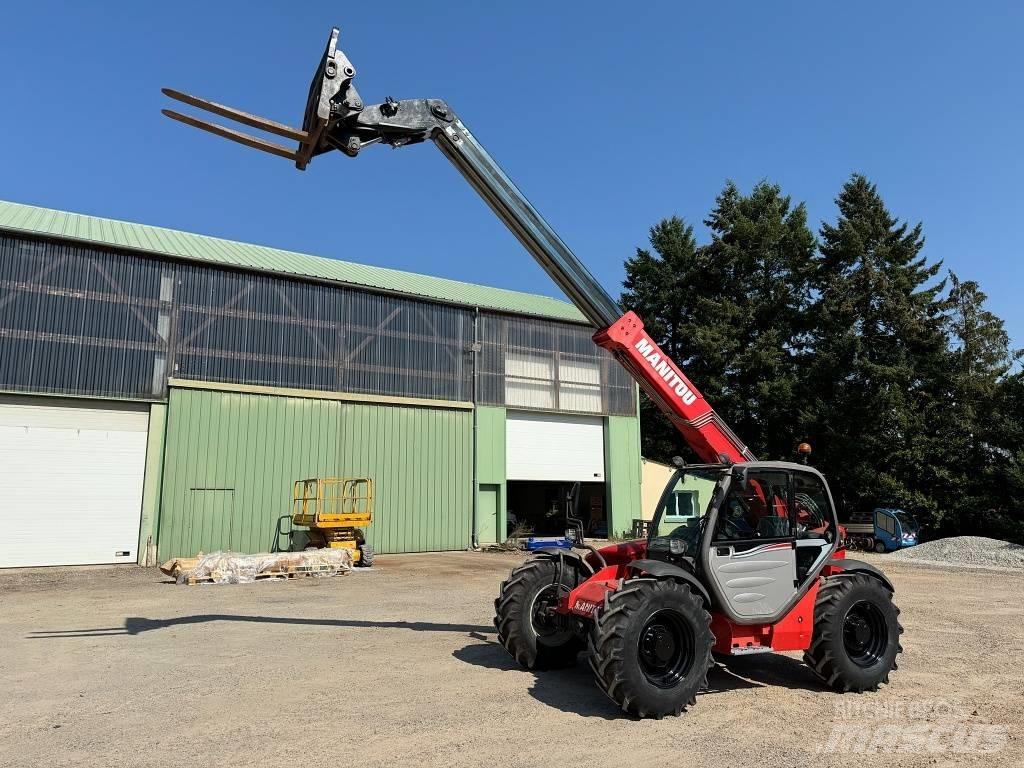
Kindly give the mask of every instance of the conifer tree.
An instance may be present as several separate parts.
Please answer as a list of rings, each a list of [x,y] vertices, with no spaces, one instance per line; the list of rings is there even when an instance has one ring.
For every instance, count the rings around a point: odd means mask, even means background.
[[[898,506],[929,517],[937,513],[936,501],[927,490],[938,482],[935,458],[938,441],[936,426],[949,402],[947,341],[943,329],[942,281],[934,281],[941,264],[929,264],[921,254],[924,243],[921,224],[911,227],[893,218],[874,185],[861,175],[854,175],[843,187],[836,201],[840,214],[835,224],[823,224],[820,231],[821,244],[812,283],[816,296],[810,315],[806,380],[806,436],[814,443],[816,462],[831,475],[834,495],[844,512],[865,511],[877,506]]]
[[[711,232],[711,244],[698,247],[691,227],[676,217],[664,220],[650,230],[651,250],[641,249],[627,263],[623,304],[641,315],[650,334],[678,364],[725,419],[760,457],[789,458],[798,425],[796,354],[808,299],[809,277],[815,246],[803,205],[793,206],[777,185],[761,182],[746,196],[730,181],[717,197],[715,207],[705,222]],[[674,453],[690,454],[683,442],[657,410],[645,401],[641,408],[645,455],[664,461]]]

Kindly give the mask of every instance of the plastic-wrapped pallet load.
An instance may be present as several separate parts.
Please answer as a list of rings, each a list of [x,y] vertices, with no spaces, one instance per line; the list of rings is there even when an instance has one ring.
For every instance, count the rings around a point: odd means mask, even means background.
[[[250,583],[260,579],[288,578],[299,576],[327,577],[346,573],[351,570],[353,564],[351,551],[343,548],[333,549],[327,548],[300,552],[264,553],[250,555],[220,551],[201,555],[196,558],[178,559],[166,563],[160,568],[164,573],[174,577],[179,584],[211,583],[218,584],[231,584]]]

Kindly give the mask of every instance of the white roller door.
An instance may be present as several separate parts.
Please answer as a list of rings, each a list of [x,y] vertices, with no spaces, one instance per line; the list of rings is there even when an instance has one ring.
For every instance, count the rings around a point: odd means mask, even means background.
[[[95,405],[41,398],[10,398],[0,399],[0,567],[99,564],[136,561],[147,443],[148,405],[105,403]]]
[[[532,413],[508,411],[506,427],[506,476],[508,480],[575,481],[588,482],[603,482],[605,477],[603,419],[598,417],[543,413]]]

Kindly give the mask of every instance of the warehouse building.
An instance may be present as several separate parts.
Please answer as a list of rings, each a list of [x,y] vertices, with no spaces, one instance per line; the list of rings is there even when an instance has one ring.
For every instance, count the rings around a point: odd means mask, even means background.
[[[539,533],[561,531],[566,487],[580,481],[583,515],[594,532],[625,532],[640,512],[640,466],[636,387],[610,356],[591,342],[591,331],[572,305],[553,299],[151,227],[0,201],[0,567],[140,562],[221,549],[249,552],[285,549],[294,541],[289,515],[292,481],[316,476],[368,476],[376,480],[376,515],[366,537],[379,553],[452,550],[503,540],[512,520],[527,524]]]

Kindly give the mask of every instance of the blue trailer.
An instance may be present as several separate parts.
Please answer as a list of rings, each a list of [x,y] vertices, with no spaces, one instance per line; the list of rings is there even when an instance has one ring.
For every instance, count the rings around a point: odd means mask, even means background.
[[[920,527],[913,515],[902,510],[891,508],[876,508],[873,512],[853,516],[849,522],[843,524],[846,529],[846,546],[851,549],[870,550],[881,553],[916,545],[918,541]]]

